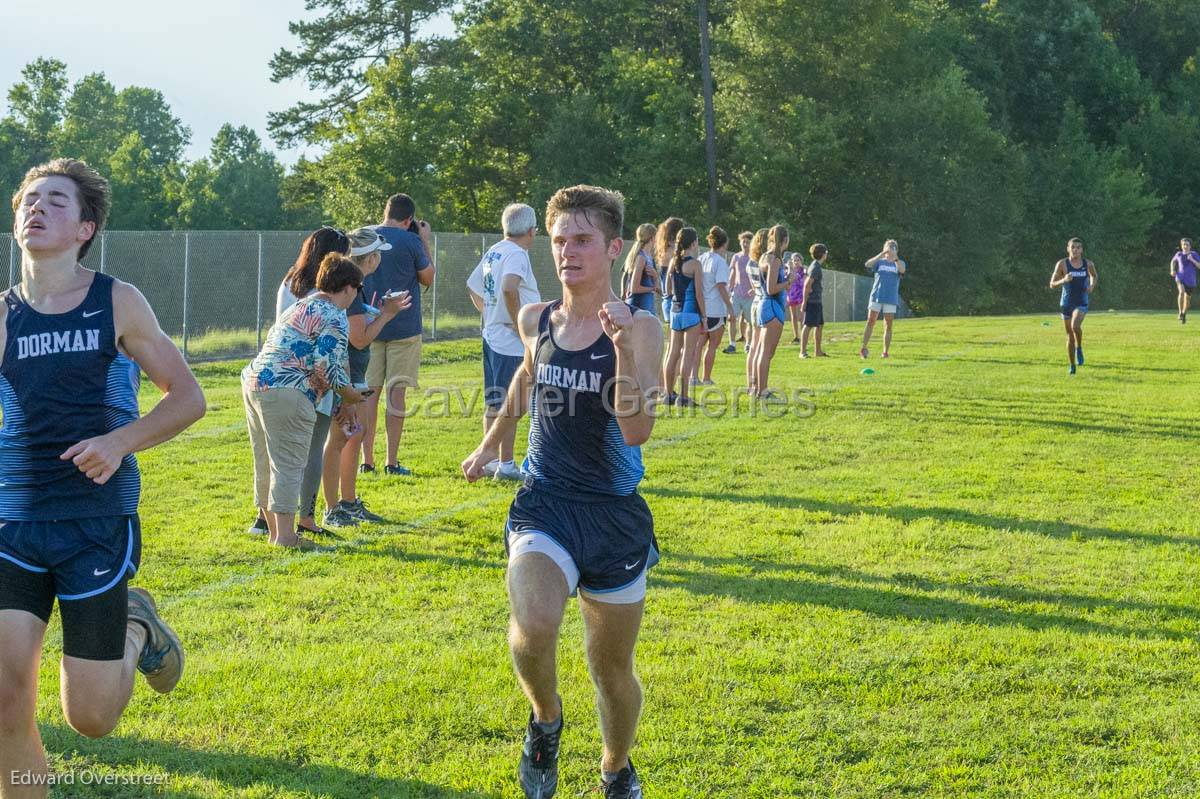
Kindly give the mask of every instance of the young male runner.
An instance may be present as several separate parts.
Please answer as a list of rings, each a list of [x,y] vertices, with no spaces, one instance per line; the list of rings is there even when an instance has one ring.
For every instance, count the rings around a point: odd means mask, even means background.
[[[1082,344],[1082,325],[1088,311],[1090,295],[1096,286],[1098,279],[1094,263],[1083,257],[1083,241],[1077,237],[1068,241],[1068,258],[1057,261],[1049,284],[1051,288],[1062,287],[1060,310],[1066,332],[1069,367],[1069,374],[1076,375],[1076,366],[1084,363]]]
[[[1180,250],[1175,253],[1171,261],[1170,268],[1171,275],[1177,286],[1177,303],[1179,311],[1178,317],[1181,324],[1186,324],[1187,316],[1190,304],[1190,299],[1197,282],[1197,271],[1200,266],[1200,256],[1192,250],[1192,243],[1190,239],[1185,238],[1180,240]]]
[[[511,612],[509,642],[517,677],[532,706],[518,771],[526,797],[549,799],[557,789],[557,760],[564,713],[558,693],[555,656],[558,634],[568,596],[578,594],[584,624],[588,665],[597,692],[603,748],[601,767],[605,799],[641,799],[641,784],[629,756],[643,699],[632,658],[643,613],[647,571],[659,560],[651,513],[636,489],[643,473],[639,447],[650,437],[654,424],[662,349],[661,325],[652,314],[634,310],[613,295],[608,275],[622,248],[623,199],[620,194],[586,185],[559,190],[547,204],[546,219],[557,273],[563,287],[563,300],[524,306],[517,323],[526,350],[501,413],[477,449],[461,465],[468,481],[479,480],[529,403],[530,427],[525,484],[512,503],[507,523],[508,585]]]
[[[169,693],[183,673],[183,654],[178,638],[158,617],[153,599],[142,589],[127,587],[140,562],[139,471],[133,454],[167,440],[203,416],[206,404],[200,388],[172,341],[163,333],[146,299],[132,286],[78,265],[103,225],[110,205],[108,182],[84,162],[62,158],[30,169],[13,198],[14,232],[23,254],[21,284],[3,293],[0,308],[0,404],[4,410],[0,439],[0,798],[46,797],[46,762],[35,720],[38,672],[44,635],[55,599],[59,601],[63,629],[62,704],[67,723],[87,737],[104,736],[115,727],[131,696],[135,667],[155,690]],[[139,366],[165,394],[146,417],[138,417]]]

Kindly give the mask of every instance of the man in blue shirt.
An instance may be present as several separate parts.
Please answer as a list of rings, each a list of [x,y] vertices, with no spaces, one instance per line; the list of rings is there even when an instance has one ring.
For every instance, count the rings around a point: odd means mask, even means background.
[[[388,199],[383,223],[373,227],[392,247],[383,253],[379,268],[364,281],[363,292],[373,306],[383,303],[389,293],[408,291],[412,300],[410,307],[396,315],[382,330],[370,346],[370,360],[367,372],[367,386],[386,401],[386,434],[387,458],[384,470],[386,474],[409,475],[410,470],[398,464],[398,452],[406,411],[406,389],[417,388],[422,336],[421,298],[420,288],[432,286],[435,272],[429,249],[430,229],[428,223],[415,218],[415,204],[407,194],[395,194]],[[378,405],[371,400],[360,411],[360,421],[364,431],[362,472],[375,472],[374,451]]]

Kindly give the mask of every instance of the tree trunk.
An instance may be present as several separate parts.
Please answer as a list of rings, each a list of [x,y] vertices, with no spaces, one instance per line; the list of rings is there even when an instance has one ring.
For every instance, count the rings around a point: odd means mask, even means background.
[[[718,211],[718,197],[713,96],[713,86],[709,54],[710,44],[707,0],[698,0],[699,25],[700,29],[700,55],[704,101],[705,129],[705,144],[709,189],[708,205],[710,217],[715,221]]]

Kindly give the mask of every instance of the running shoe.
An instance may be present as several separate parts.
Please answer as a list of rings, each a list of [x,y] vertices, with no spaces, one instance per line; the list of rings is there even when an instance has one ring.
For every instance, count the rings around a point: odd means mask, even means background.
[[[800,338],[794,338],[791,342],[793,345],[802,343]]]
[[[494,475],[494,480],[515,481],[524,481],[525,475],[521,468],[513,462],[499,464]]]
[[[365,463],[361,463],[358,470],[360,474],[372,474],[377,472],[376,468],[373,464]]]
[[[349,503],[343,502],[339,502],[334,508],[327,510],[323,518],[323,524],[335,528],[355,526],[360,523],[359,519],[352,515]]]
[[[393,465],[389,464],[390,465],[385,465],[384,470],[385,474],[389,475],[406,476],[411,476],[412,472],[404,466],[397,464]]]
[[[802,351],[799,356],[800,359],[807,359],[810,357],[808,353],[803,351]]]
[[[603,783],[603,791],[604,799],[643,799],[643,789],[631,759],[628,765],[618,773],[614,780]]]
[[[541,725],[537,724],[531,711],[518,768],[519,781],[527,799],[549,799],[555,795],[558,783],[557,763],[559,754],[560,738],[563,727],[563,719],[561,715],[556,728],[552,731],[545,731]]]
[[[253,524],[247,529],[247,533],[251,535],[265,535],[269,534],[269,528],[266,519],[260,516],[256,518]]]
[[[735,354],[737,351],[736,345],[732,343],[722,349],[722,352],[728,354]]]
[[[889,353],[885,351],[881,354],[881,358],[886,359],[890,357]]]
[[[354,501],[349,503],[344,503],[351,516],[363,522],[380,523],[388,521],[385,518],[368,510],[359,496]]]
[[[142,625],[148,633],[136,667],[146,678],[147,682],[156,692],[167,694],[173,689],[182,675],[184,666],[184,654],[178,637],[170,627],[165,624],[159,616],[152,596],[143,588],[129,588],[128,593],[128,619]]]
[[[1076,373],[1076,366],[1072,363],[1069,368],[1069,375],[1075,375]]]
[[[1081,347],[1076,349],[1076,360],[1078,365],[1084,365],[1084,357],[1083,352]]]
[[[712,386],[716,383],[711,379],[705,379],[701,381],[701,385],[706,386]]]
[[[493,459],[483,466],[482,470],[485,476],[494,478],[498,469],[499,469],[500,463],[499,459]]]
[[[868,358],[869,352],[867,348],[863,346],[859,352],[860,358],[864,360]]]

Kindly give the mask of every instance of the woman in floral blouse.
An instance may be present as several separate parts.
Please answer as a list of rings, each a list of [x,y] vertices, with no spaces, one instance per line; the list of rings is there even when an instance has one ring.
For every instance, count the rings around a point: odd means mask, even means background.
[[[332,252],[323,259],[316,280],[316,292],[296,302],[278,318],[258,356],[242,372],[242,388],[255,464],[255,505],[265,511],[272,545],[314,550],[317,544],[296,534],[295,516],[299,503],[301,481],[320,399],[330,390],[336,391],[345,405],[360,402],[364,395],[351,387],[347,371],[348,324],[345,311],[357,294],[363,279],[362,272],[349,258]]]

